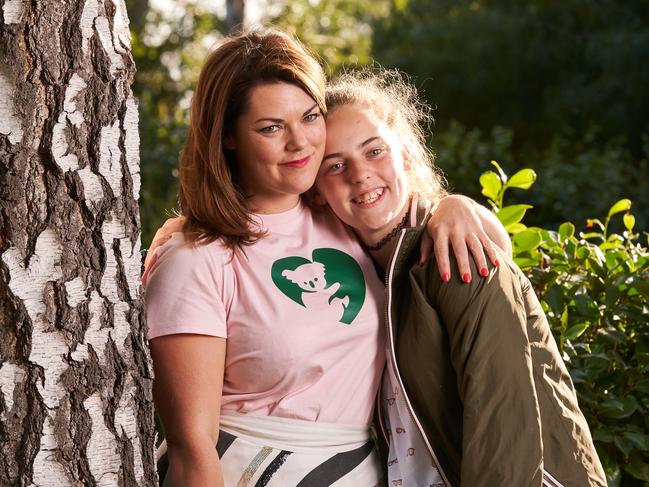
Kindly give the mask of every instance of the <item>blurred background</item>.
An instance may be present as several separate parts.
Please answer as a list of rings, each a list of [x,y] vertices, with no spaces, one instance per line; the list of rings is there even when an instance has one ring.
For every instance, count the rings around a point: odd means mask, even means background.
[[[649,2],[644,0],[529,0],[522,2],[503,0],[126,0],[130,18],[137,73],[133,88],[140,101],[141,164],[142,184],[140,203],[144,248],[150,244],[153,234],[177,205],[177,158],[184,140],[193,86],[206,53],[235,25],[271,25],[299,36],[320,58],[331,77],[345,68],[376,63],[406,72],[432,107],[435,119],[429,141],[453,191],[464,193],[485,204],[479,179],[495,159],[509,176],[523,168],[535,169],[538,181],[527,191],[507,190],[507,205],[532,203],[524,222],[541,229],[520,231],[524,209],[509,224],[519,227],[513,238],[514,255],[534,285],[573,380],[607,474],[609,487],[649,487],[649,254],[646,232],[649,226]]]
[[[133,89],[140,102],[143,246],[149,245],[154,231],[177,204],[177,160],[184,138],[193,85],[205,54],[236,23],[272,25],[295,34],[320,56],[330,76],[343,68],[375,62],[407,72],[435,111],[430,142],[453,190],[481,200],[479,174],[491,168],[489,162],[496,159],[509,174],[522,167],[533,167],[539,176],[536,185],[522,196],[535,207],[527,215],[527,224],[553,226],[569,219],[580,228],[588,218],[603,217],[610,206],[620,198],[631,198],[639,230],[649,226],[649,2],[606,0],[532,0],[525,2],[506,0],[200,0],[127,0],[137,72]]]

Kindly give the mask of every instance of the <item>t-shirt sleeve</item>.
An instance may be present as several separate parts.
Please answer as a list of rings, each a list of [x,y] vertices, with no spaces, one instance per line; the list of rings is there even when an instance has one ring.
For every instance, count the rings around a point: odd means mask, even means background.
[[[149,339],[160,336],[183,333],[190,333],[222,337],[227,337],[226,314],[222,291],[223,285],[224,261],[214,257],[214,253],[205,247],[192,248],[186,244],[175,234],[172,239],[157,250],[153,261],[143,278],[145,289],[145,303]]]

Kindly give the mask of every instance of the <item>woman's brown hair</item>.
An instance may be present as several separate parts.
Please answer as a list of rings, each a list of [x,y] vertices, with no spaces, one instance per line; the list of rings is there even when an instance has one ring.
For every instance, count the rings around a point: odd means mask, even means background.
[[[180,157],[180,209],[186,219],[183,229],[187,241],[196,244],[207,244],[220,238],[231,249],[253,243],[265,233],[254,225],[250,208],[241,187],[241,178],[234,152],[225,147],[224,142],[238,119],[246,111],[250,89],[257,86],[270,83],[284,82],[296,85],[312,97],[324,114],[326,110],[324,95],[326,79],[322,67],[310,52],[296,39],[277,31],[252,31],[228,37],[207,58],[201,70],[193,96],[189,128],[186,142]]]

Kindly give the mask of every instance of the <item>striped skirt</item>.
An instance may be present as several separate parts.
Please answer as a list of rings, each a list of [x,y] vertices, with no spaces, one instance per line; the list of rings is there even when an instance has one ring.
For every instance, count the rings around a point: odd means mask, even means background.
[[[216,449],[221,461],[225,487],[372,487],[383,486],[381,463],[371,438],[369,427],[332,424],[266,416],[258,416],[222,410],[220,421],[220,432]],[[161,472],[161,487],[173,487],[169,476]]]

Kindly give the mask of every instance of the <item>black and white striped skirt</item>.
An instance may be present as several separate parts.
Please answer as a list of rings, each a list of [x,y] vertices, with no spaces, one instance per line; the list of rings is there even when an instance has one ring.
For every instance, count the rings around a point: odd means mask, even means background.
[[[383,485],[381,464],[368,426],[343,425],[221,411],[220,432],[216,449],[221,461],[225,487],[375,487]],[[161,487],[173,487],[167,474]]]

